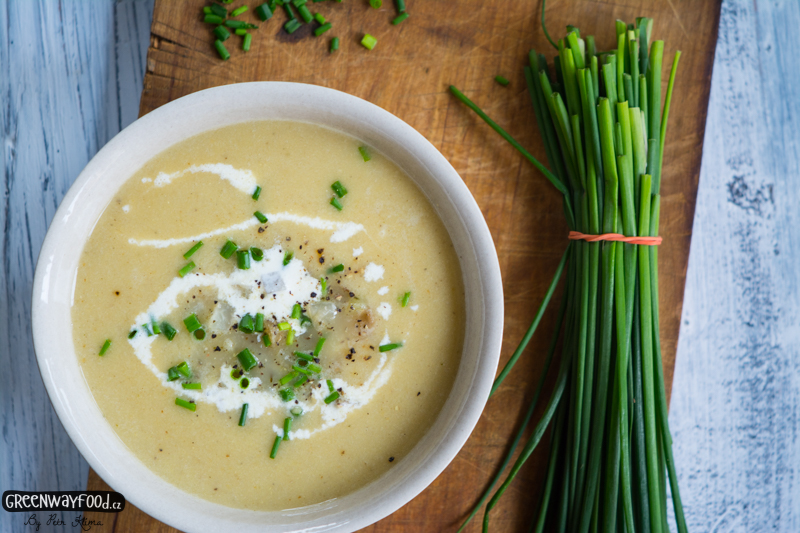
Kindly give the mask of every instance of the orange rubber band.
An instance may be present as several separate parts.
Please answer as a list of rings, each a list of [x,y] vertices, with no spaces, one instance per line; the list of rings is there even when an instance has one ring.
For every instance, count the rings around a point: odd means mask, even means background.
[[[593,235],[585,234],[575,231],[570,231],[568,238],[571,240],[584,240],[588,242],[607,241],[615,241],[640,245],[660,245],[662,242],[662,237],[648,237],[644,236],[640,237],[627,237],[621,234],[613,233],[609,233],[598,235]]]

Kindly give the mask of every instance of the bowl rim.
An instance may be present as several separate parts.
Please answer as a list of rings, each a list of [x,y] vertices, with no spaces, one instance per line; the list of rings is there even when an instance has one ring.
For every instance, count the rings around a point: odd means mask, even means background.
[[[186,531],[199,531],[236,525],[241,531],[271,531],[269,525],[260,524],[249,515],[292,517],[296,521],[280,525],[280,530],[313,531],[352,531],[372,524],[396,511],[424,490],[453,460],[474,429],[488,399],[500,355],[504,317],[503,290],[498,259],[490,231],[473,196],[450,163],[424,136],[393,114],[356,96],[317,85],[282,82],[249,82],[221,86],[199,91],[175,100],[143,116],[121,131],[92,158],[64,197],[51,222],[38,256],[32,291],[32,332],[37,361],[47,394],[68,435],[92,468],[127,500],[155,518]],[[443,195],[437,204],[412,175],[412,179],[435,207],[447,230],[463,228],[470,250],[457,250],[466,284],[465,261],[475,261],[474,281],[478,286],[466,291],[466,311],[477,315],[475,325],[481,329],[477,342],[478,350],[467,371],[462,361],[456,380],[468,378],[470,392],[452,407],[453,390],[441,412],[452,412],[450,424],[428,454],[395,476],[395,488],[377,493],[371,505],[325,514],[339,505],[332,500],[290,512],[245,511],[216,504],[181,490],[155,474],[124,445],[95,405],[73,405],[70,400],[81,385],[95,402],[87,383],[61,385],[56,378],[59,365],[79,365],[72,342],[55,341],[48,325],[50,319],[64,320],[64,302],[49,303],[50,293],[56,283],[73,280],[78,271],[61,273],[59,260],[68,245],[77,243],[80,255],[92,229],[83,236],[71,234],[81,206],[103,201],[101,215],[115,193],[140,167],[118,171],[117,184],[110,194],[94,193],[89,187],[137,148],[137,139],[159,132],[163,136],[180,129],[185,133],[190,123],[207,124],[209,118],[199,119],[191,113],[206,106],[209,100],[225,101],[227,112],[233,107],[244,118],[252,110],[255,97],[257,110],[289,115],[286,119],[320,124],[358,138],[374,134],[384,141],[391,136],[398,151],[408,152],[430,176],[431,184],[441,188]],[[86,422],[74,416],[77,406],[99,412],[100,435],[87,433]],[[317,119],[290,118],[300,109],[315,109]],[[115,465],[110,462],[112,452],[131,458],[131,464]],[[290,94],[294,103],[279,110],[269,102],[280,100]],[[176,137],[173,144],[214,127],[206,127]],[[141,157],[141,166],[169,145]],[[445,220],[440,209],[451,210],[458,220]],[[373,485],[402,466],[402,462],[367,486]],[[365,486],[335,501],[366,493]],[[124,450],[108,451],[108,446],[117,440]],[[315,514],[309,522],[297,522],[297,516]],[[367,129],[355,134],[346,124],[362,126]],[[242,515],[251,517],[244,523],[235,518]],[[215,127],[248,121],[235,120]],[[178,501],[178,508],[165,503]],[[62,352],[53,356],[56,345]],[[420,447],[418,443],[407,457]]]

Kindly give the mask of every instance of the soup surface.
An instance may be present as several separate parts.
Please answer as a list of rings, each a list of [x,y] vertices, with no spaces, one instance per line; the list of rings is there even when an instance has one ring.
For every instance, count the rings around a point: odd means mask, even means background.
[[[394,163],[367,148],[368,162],[359,150],[361,143],[341,133],[303,122],[266,121],[243,123],[198,135],[169,148],[144,165],[118,192],[97,223],[83,251],[74,290],[73,337],[83,373],[102,412],[124,443],[153,471],[181,489],[222,505],[258,510],[281,510],[309,505],[345,495],[378,478],[410,452],[436,418],[451,389],[458,368],[464,335],[464,291],[458,258],[444,226],[423,194]],[[99,357],[107,338],[112,342]]]

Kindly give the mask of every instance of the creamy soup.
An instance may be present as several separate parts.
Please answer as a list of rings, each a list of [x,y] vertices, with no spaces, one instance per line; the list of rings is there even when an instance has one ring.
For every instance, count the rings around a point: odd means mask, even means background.
[[[84,375],[101,411],[124,443],[154,472],[181,489],[226,506],[258,510],[285,510],[344,496],[379,477],[405,457],[435,421],[452,387],[459,365],[464,333],[464,289],[457,255],[441,220],[420,190],[394,163],[350,136],[314,125],[280,121],[243,123],[198,135],[165,150],[146,164],[120,189],[99,219],[83,251],[76,281],[72,314],[74,342]]]

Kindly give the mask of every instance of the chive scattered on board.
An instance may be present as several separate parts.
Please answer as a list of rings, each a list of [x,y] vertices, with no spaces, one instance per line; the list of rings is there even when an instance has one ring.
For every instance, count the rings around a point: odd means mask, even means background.
[[[203,242],[202,241],[198,241],[195,245],[190,248],[187,252],[183,254],[184,259],[188,259],[203,246]]]
[[[250,50],[252,39],[252,35],[248,33],[247,32],[244,36],[242,44],[242,50],[246,52]],[[239,31],[238,29],[237,32]]]
[[[240,427],[244,427],[246,423],[247,419],[248,409],[249,405],[248,403],[244,403],[242,407],[240,416],[238,424]]]
[[[371,160],[371,156],[367,147],[365,146],[360,146],[358,149],[365,163]]]
[[[405,0],[395,0],[395,3],[396,9],[398,13],[402,13],[406,12],[406,9]]]
[[[380,345],[379,347],[379,351],[381,352],[385,352],[393,350],[401,347],[404,345],[401,343],[389,343],[391,344]]]
[[[511,82],[506,78],[501,75],[497,75],[494,79],[499,84],[503,86],[508,86]]]
[[[209,6],[211,13],[223,19],[227,17],[228,15],[227,9],[220,5],[215,3],[214,3]]]
[[[297,7],[298,13],[302,19],[305,23],[309,23],[313,21],[313,16],[308,8],[304,3]]]
[[[176,398],[175,400],[175,404],[193,412],[197,411],[196,410],[196,404],[192,402],[184,400],[180,398]]]
[[[392,25],[398,25],[404,21],[409,17],[409,13],[403,12],[392,20]]]
[[[243,36],[248,34],[247,30],[245,29],[240,28],[235,30],[235,34],[239,36]]]
[[[270,7],[269,3],[263,3],[254,10],[259,19],[263,21],[266,21],[273,16],[273,12]]]
[[[231,12],[231,17],[235,17],[240,15],[248,10],[248,7],[243,5]]]
[[[377,39],[373,36],[369,34],[365,34],[361,41],[362,46],[363,46],[369,50],[373,50],[377,43]]]
[[[214,44],[217,51],[219,55],[222,60],[227,60],[230,58],[230,54],[225,46],[221,40],[217,39]]]
[[[232,240],[227,240],[224,246],[221,248],[220,253],[221,256],[226,259],[229,259],[238,248],[235,242],[231,241]]]
[[[285,23],[284,28],[287,33],[291,34],[301,27],[302,24],[295,18],[296,19],[292,19]]]
[[[214,35],[216,36],[218,40],[223,42],[227,40],[231,36],[230,32],[225,26],[219,25],[213,31]]]
[[[314,30],[314,34],[315,36],[319,36],[331,29],[332,25],[331,23],[327,23],[323,24]]]
[[[242,21],[237,20],[233,20],[227,19],[224,24],[228,27],[234,29],[257,29],[259,26],[252,24]]]
[[[314,18],[320,25],[324,25],[326,22],[326,20],[324,16],[320,13],[316,13],[314,14]]]
[[[330,46],[329,51],[331,53],[337,51],[339,47],[339,37],[333,37],[330,42]]]
[[[112,342],[110,339],[106,339],[99,352],[99,356],[103,356],[111,346]]]
[[[218,25],[223,23],[224,21],[221,17],[213,14],[208,14],[204,16],[204,22],[207,23],[212,24],[216,24]]]
[[[192,270],[196,267],[195,262],[191,261],[188,263],[178,271],[178,275],[182,278],[184,277]]]

